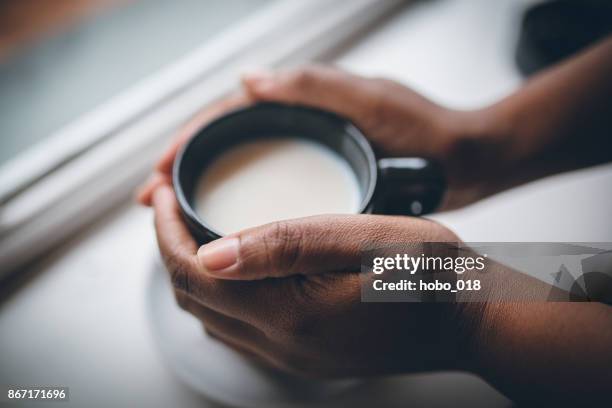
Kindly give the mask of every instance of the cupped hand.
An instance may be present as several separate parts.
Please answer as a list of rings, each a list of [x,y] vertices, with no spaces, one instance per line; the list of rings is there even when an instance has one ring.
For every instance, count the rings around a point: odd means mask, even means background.
[[[187,141],[196,129],[227,110],[258,101],[270,101],[311,106],[335,112],[350,119],[363,130],[381,157],[397,156],[422,156],[439,162],[445,171],[449,189],[442,208],[447,209],[464,206],[498,190],[495,176],[503,148],[502,138],[492,128],[487,111],[456,111],[437,105],[407,87],[389,80],[361,77],[335,68],[320,66],[311,66],[302,68],[275,72],[258,72],[243,76],[243,92],[205,110],[181,130],[158,164],[154,176],[139,190],[138,199],[143,205],[150,205],[152,193],[156,186],[169,180],[174,157],[179,146]]]
[[[171,184],[172,167],[177,153],[181,146],[189,140],[199,128],[230,110],[245,106],[252,102],[250,97],[243,92],[239,92],[228,97],[211,105],[194,116],[189,122],[179,129],[168,147],[164,152],[156,164],[152,174],[149,178],[136,192],[136,198],[139,203],[146,206],[151,206],[153,191],[159,186],[163,184]]]
[[[440,369],[462,368],[469,354],[466,342],[470,337],[470,328],[456,304],[366,303],[361,301],[360,273],[361,247],[370,243],[382,245],[400,242],[458,241],[453,233],[435,222],[416,218],[361,215],[318,216],[278,222],[232,234],[199,248],[182,221],[174,194],[169,186],[161,185],[153,193],[153,202],[158,243],[173,284],[178,303],[200,320],[211,335],[239,351],[279,369],[314,377],[352,377]]]

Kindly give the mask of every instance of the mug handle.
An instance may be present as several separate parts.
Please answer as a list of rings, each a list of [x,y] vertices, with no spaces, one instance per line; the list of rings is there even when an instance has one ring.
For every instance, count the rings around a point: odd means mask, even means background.
[[[384,158],[377,161],[380,178],[379,192],[377,191],[372,211],[376,214],[420,216],[435,211],[440,205],[445,192],[446,184],[442,169],[434,162],[423,158],[415,157],[407,157],[405,158]]]

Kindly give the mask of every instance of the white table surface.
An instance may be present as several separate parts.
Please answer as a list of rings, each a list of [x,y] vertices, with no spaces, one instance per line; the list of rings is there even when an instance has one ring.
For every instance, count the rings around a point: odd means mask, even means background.
[[[33,269],[32,278],[0,302],[0,385],[51,384],[70,386],[71,392],[70,405],[83,407],[148,406],[212,407],[217,405],[182,385],[166,367],[152,339],[145,313],[145,292],[156,251],[150,211],[128,203],[80,234]],[[469,108],[492,102],[516,88],[521,81],[512,60],[517,26],[525,1],[443,1],[439,0],[408,7],[365,38],[338,61],[340,65],[362,73],[387,76],[407,83],[437,101],[456,107]],[[434,217],[452,228],[466,241],[612,241],[610,181],[612,177],[611,165],[536,182],[502,194],[465,209]],[[399,377],[370,383],[323,406],[465,406],[509,406],[508,401],[480,379],[465,374],[440,373]]]

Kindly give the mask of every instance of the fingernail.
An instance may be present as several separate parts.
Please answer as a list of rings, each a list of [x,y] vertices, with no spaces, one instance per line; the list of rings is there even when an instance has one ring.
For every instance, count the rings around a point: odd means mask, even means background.
[[[201,263],[207,270],[214,271],[225,269],[233,265],[238,261],[239,243],[238,238],[222,238],[202,246],[198,251],[198,257]]]

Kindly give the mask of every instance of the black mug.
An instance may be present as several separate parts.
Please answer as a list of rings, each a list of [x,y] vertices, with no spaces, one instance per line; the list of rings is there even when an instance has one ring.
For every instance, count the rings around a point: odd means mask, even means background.
[[[433,211],[440,205],[445,189],[445,183],[441,169],[432,161],[419,157],[396,158],[377,158],[371,145],[361,131],[350,121],[334,113],[309,107],[271,103],[260,103],[232,111],[209,123],[197,131],[178,153],[173,167],[173,185],[183,216],[190,231],[199,244],[205,244],[222,236],[198,216],[195,210],[195,194],[198,181],[208,166],[222,153],[244,142],[251,142],[259,138],[285,137],[289,135],[318,142],[332,149],[347,161],[357,178],[361,194],[360,213],[419,216]]]

